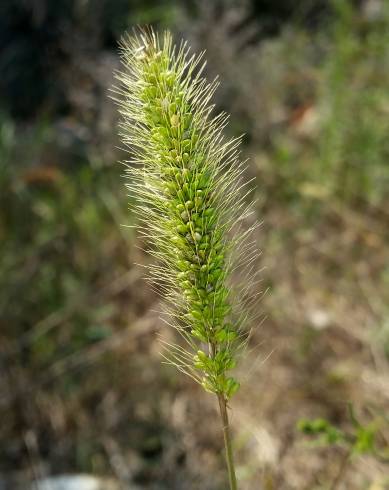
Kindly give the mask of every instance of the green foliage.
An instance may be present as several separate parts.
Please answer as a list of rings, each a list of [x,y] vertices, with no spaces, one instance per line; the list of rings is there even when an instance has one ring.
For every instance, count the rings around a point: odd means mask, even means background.
[[[301,419],[297,425],[298,430],[307,435],[312,437],[316,437],[315,444],[323,446],[327,446],[340,445],[346,448],[350,455],[353,456],[368,454],[389,460],[389,448],[384,449],[378,444],[380,430],[385,423],[383,419],[377,418],[370,422],[365,424],[361,423],[356,417],[352,406],[349,404],[349,412],[352,425],[352,430],[348,431],[344,431],[335,426],[325,419],[321,418],[311,420],[309,419]]]
[[[175,0],[170,0],[166,1],[162,4],[153,0],[149,0],[146,2],[142,1],[137,8],[133,8],[129,19],[133,25],[150,25],[161,24],[165,26],[173,24],[174,22],[178,7],[179,2]],[[128,25],[127,26],[123,26],[125,29]]]
[[[0,305],[5,351],[9,348],[15,362],[23,358],[27,366],[38,376],[39,370],[47,368],[62,358],[111,335],[111,325],[108,319],[112,316],[114,307],[108,300],[100,305],[91,305],[91,289],[95,290],[101,279],[111,267],[110,242],[120,249],[120,239],[116,234],[116,222],[106,204],[111,191],[110,184],[116,177],[116,172],[105,169],[93,169],[84,161],[78,167],[66,173],[59,167],[52,165],[27,166],[22,163],[26,156],[39,158],[39,153],[52,135],[47,125],[38,126],[24,141],[23,151],[18,143],[12,122],[4,118],[0,126]],[[120,267],[120,259],[116,256],[116,267]],[[21,160],[17,167],[13,162]]]
[[[271,107],[279,104],[285,112],[285,125],[269,131],[270,147],[265,153],[261,164],[269,199],[284,200],[307,216],[312,211],[316,219],[319,212],[341,205],[386,209],[388,201],[389,174],[388,170],[389,146],[387,135],[389,130],[388,106],[389,62],[389,2],[382,2],[379,15],[373,16],[364,15],[348,1],[334,1],[335,14],[332,22],[325,28],[309,34],[297,30],[286,32],[269,46],[269,53],[265,52],[260,62],[262,89],[272,101]],[[255,112],[250,124],[253,128],[258,122]],[[247,96],[247,104],[251,100],[253,89],[252,85]]]
[[[344,434],[339,430],[335,427],[331,425],[328,421],[324,419],[319,418],[313,420],[303,419],[298,422],[298,429],[302,432],[307,435],[318,436],[318,443],[324,445],[329,445],[339,443],[344,440]]]
[[[161,41],[152,31],[124,40],[122,50],[125,72],[117,76],[122,85],[119,90],[123,141],[131,147],[135,156],[128,168],[130,193],[137,198],[137,211],[143,223],[143,233],[155,247],[152,251],[160,263],[150,270],[155,281],[162,284],[161,289],[170,301],[172,322],[191,348],[186,350],[178,346],[171,346],[170,360],[181,370],[189,373],[208,391],[223,394],[228,400],[240,385],[225,373],[235,366],[234,352],[242,345],[240,329],[243,318],[238,316],[233,308],[234,297],[229,280],[236,265],[234,254],[240,250],[249,231],[239,231],[240,223],[247,213],[240,178],[242,166],[237,159],[238,138],[225,142],[222,135],[227,119],[226,115],[210,116],[212,108],[209,102],[217,86],[216,82],[208,84],[201,75],[204,65],[200,66],[203,57],[191,55],[185,43],[176,48],[169,33],[165,33]]]
[[[338,15],[331,31],[332,37],[329,54],[324,64],[320,93],[324,118],[319,144],[319,169],[318,180],[325,183],[326,188],[340,199],[346,201],[364,200],[373,205],[382,205],[387,197],[389,145],[387,137],[389,126],[386,108],[389,102],[387,87],[389,82],[388,73],[389,51],[389,6],[384,1],[380,18],[360,20],[349,2],[334,2]]]

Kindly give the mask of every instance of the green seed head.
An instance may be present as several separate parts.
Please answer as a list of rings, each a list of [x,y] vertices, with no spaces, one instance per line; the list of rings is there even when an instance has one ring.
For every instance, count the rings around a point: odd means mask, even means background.
[[[243,316],[231,280],[242,246],[249,230],[240,231],[243,218],[247,215],[241,181],[242,165],[237,158],[239,139],[225,140],[222,133],[228,119],[225,115],[211,116],[210,99],[216,88],[216,82],[208,84],[202,76],[202,55],[192,57],[185,43],[174,47],[170,33],[165,33],[161,39],[152,30],[126,38],[122,43],[123,72],[116,75],[122,86],[116,90],[120,96],[121,134],[123,140],[131,149],[133,158],[127,168],[130,192],[137,200],[136,208],[153,248],[151,252],[157,257],[159,263],[150,270],[159,282],[164,282],[163,290],[172,304],[171,313],[172,321],[187,342],[187,348],[172,346],[169,357],[172,363],[199,381],[206,390],[219,394],[228,399],[238,390],[239,383],[226,373],[235,368],[237,351],[244,341],[241,328]]]

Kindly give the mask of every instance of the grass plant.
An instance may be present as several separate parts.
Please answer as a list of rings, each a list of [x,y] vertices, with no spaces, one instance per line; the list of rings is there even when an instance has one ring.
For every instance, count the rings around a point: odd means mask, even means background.
[[[140,219],[139,228],[150,245],[150,251],[158,260],[150,269],[152,282],[168,301],[169,322],[181,335],[185,341],[174,345],[168,344],[165,358],[179,369],[201,384],[205,390],[217,396],[222,422],[230,486],[232,490],[237,488],[228,416],[228,402],[239,388],[239,381],[229,373],[236,365],[237,356],[248,340],[243,326],[247,318],[251,266],[257,254],[255,245],[249,240],[253,227],[244,224],[251,208],[246,199],[250,192],[249,183],[242,178],[244,163],[239,160],[240,138],[226,139],[223,135],[228,117],[225,113],[213,116],[211,99],[218,85],[217,79],[209,84],[203,75],[204,68],[203,55],[192,54],[186,42],[174,46],[171,34],[166,31],[161,38],[151,30],[144,30],[124,39],[121,48],[124,69],[116,75],[121,85],[115,89],[120,108],[122,141],[131,149],[132,159],[127,165],[128,185],[131,197],[136,199],[136,212]],[[235,276],[241,278],[238,288]]]

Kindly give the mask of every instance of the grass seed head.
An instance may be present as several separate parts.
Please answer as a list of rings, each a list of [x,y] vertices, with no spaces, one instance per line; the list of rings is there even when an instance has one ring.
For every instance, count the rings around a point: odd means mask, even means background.
[[[141,222],[140,227],[152,246],[151,251],[158,259],[151,272],[171,306],[169,310],[171,322],[186,340],[186,349],[178,345],[169,346],[169,360],[181,370],[191,375],[208,391],[223,395],[227,400],[238,390],[239,384],[228,372],[235,367],[237,350],[244,344],[242,324],[246,311],[236,300],[231,278],[236,266],[239,253],[246,253],[243,245],[249,230],[244,231],[242,224],[247,214],[245,185],[241,182],[242,164],[238,158],[239,139],[224,140],[223,130],[227,122],[226,114],[212,115],[211,98],[217,86],[217,81],[208,83],[202,75],[205,66],[202,55],[192,55],[185,42],[175,47],[170,33],[166,32],[161,38],[152,30],[138,32],[124,39],[121,46],[123,69],[117,76],[121,86],[116,89],[121,115],[121,135],[124,143],[130,147],[133,157],[127,168],[129,180],[128,187],[136,200],[136,210]]]

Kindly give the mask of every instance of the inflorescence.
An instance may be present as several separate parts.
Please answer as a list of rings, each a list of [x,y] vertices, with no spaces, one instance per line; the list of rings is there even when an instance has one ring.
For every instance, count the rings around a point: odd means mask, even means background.
[[[246,184],[241,184],[242,165],[238,159],[239,138],[224,142],[222,133],[227,121],[225,113],[212,118],[210,101],[218,82],[208,83],[202,75],[205,64],[201,65],[203,55],[192,55],[184,42],[178,48],[173,45],[171,35],[166,32],[162,39],[152,32],[136,34],[122,42],[122,54],[125,71],[116,75],[122,86],[117,90],[122,118],[121,126],[123,142],[131,147],[133,158],[128,167],[130,194],[136,197],[136,207],[143,224],[143,231],[153,245],[152,253],[158,258],[158,264],[152,267],[153,280],[160,284],[160,289],[170,301],[172,322],[184,337],[190,348],[171,346],[169,360],[200,382],[207,391],[222,395],[228,400],[237,390],[240,384],[227,372],[234,368],[237,348],[242,344],[241,324],[244,316],[239,306],[234,310],[235,297],[230,279],[235,269],[237,252],[241,251],[247,232],[241,231],[239,224],[247,214],[243,189]]]

